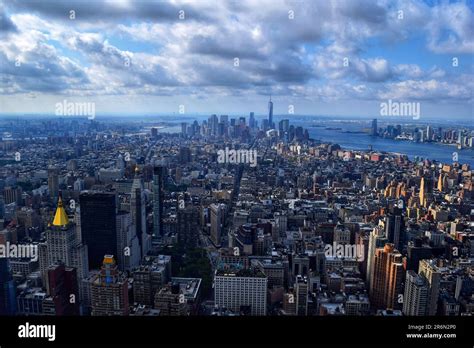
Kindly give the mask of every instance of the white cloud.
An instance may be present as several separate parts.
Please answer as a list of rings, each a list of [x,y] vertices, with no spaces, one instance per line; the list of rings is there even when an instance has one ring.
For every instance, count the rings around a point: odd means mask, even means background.
[[[74,95],[187,95],[201,97],[211,93],[216,96],[273,94],[288,95],[309,99],[332,100],[356,98],[369,100],[389,97],[434,100],[469,100],[472,83],[466,82],[473,75],[465,73],[462,79],[442,66],[421,67],[416,60],[416,54],[404,57],[406,61],[394,63],[391,59],[391,46],[415,36],[425,35],[427,48],[436,54],[464,54],[473,52],[472,10],[464,4],[443,4],[433,8],[420,1],[357,1],[349,0],[306,2],[283,1],[200,2],[93,2],[74,1],[66,5],[46,0],[42,5],[38,2],[13,3],[6,12],[0,12],[0,22],[10,23],[8,36],[0,42],[0,57],[9,68],[0,70],[1,89],[4,93],[53,92]],[[21,70],[11,68],[18,56],[25,62]],[[75,8],[77,18],[73,21],[66,16],[70,8]],[[382,49],[372,56],[367,54],[375,44]],[[185,20],[176,18],[182,8],[185,12]],[[234,58],[239,58],[239,66],[234,66]],[[403,18],[399,19],[399,11],[403,11]],[[289,18],[290,9],[295,17]],[[345,57],[349,64],[344,66]]]

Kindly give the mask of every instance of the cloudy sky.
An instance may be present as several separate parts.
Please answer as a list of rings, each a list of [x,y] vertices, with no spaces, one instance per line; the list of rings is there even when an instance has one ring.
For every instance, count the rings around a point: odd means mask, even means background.
[[[212,1],[76,0],[62,1],[40,0],[8,0],[0,3],[0,113],[54,113],[56,103],[65,100],[95,102],[97,114],[116,113],[125,114],[178,113],[181,104],[186,113],[265,113],[270,94],[275,104],[275,114],[287,114],[289,105],[293,105],[296,114],[371,116],[379,113],[380,103],[388,100],[420,102],[422,116],[431,117],[473,118],[474,56],[474,1],[449,2],[445,1],[332,0],[294,1],[267,0]]]

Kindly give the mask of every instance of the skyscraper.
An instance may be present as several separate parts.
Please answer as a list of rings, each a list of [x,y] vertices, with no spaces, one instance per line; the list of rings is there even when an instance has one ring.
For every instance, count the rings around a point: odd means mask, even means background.
[[[400,307],[399,296],[403,294],[402,284],[403,272],[402,255],[395,249],[393,244],[388,243],[382,248],[376,249],[374,260],[373,279],[370,289],[371,302],[376,309],[397,309]]]
[[[68,268],[74,268],[75,272],[76,282],[86,278],[89,270],[88,257],[88,247],[81,243],[76,232],[76,226],[74,222],[69,219],[62,202],[61,194],[59,192],[58,203],[54,218],[51,224],[46,231],[46,246],[47,254],[43,277],[47,275],[49,266],[61,264]],[[48,292],[52,291],[48,287]],[[45,285],[49,286],[49,282]],[[78,293],[82,296],[81,292]]]
[[[186,137],[187,133],[188,124],[186,122],[182,122],[181,125],[181,133],[182,137]]]
[[[225,205],[223,204],[210,204],[210,211],[211,233],[211,239],[216,246],[220,246],[223,226],[223,222]]]
[[[165,173],[166,168],[161,166],[155,166],[153,170],[153,238],[160,238],[163,234],[162,218],[163,212],[164,189]]]
[[[296,312],[298,316],[304,316],[308,315],[308,285],[307,278],[300,275],[299,274],[296,278],[295,286],[296,298]]]
[[[412,241],[407,242],[406,268],[408,270],[413,270],[418,273],[420,260],[425,259],[431,258],[433,255],[433,250],[431,246],[426,244],[423,244],[423,240],[420,238],[416,238]]]
[[[249,119],[249,125],[250,129],[254,129],[255,127],[255,121],[254,112],[250,112]]]
[[[434,132],[433,128],[429,125],[428,124],[426,131],[427,137],[427,141],[429,142],[433,140]]]
[[[117,254],[117,261],[120,271],[128,271],[135,268],[140,264],[141,256],[140,244],[131,219],[131,213],[124,211],[118,211],[116,222],[117,226],[117,239],[118,243]]]
[[[424,206],[425,202],[425,194],[426,196],[425,189],[426,185],[425,184],[425,178],[423,177],[421,178],[420,187],[419,196],[420,204]]]
[[[388,240],[385,236],[384,230],[380,226],[376,226],[371,233],[369,239],[369,248],[367,258],[367,275],[366,279],[370,289],[371,286],[372,288],[373,270],[374,260],[376,249],[384,246],[388,241]]]
[[[62,198],[59,196],[56,212],[52,224],[46,232],[47,242],[48,258],[49,266],[57,262],[62,262],[67,265],[71,265],[72,261],[72,250],[75,245],[75,228],[69,223],[69,219],[63,206]]]
[[[447,175],[440,172],[438,179],[437,186],[437,188],[439,192],[443,192],[447,190],[449,186],[448,180],[448,176]]]
[[[178,241],[187,247],[196,247],[197,243],[199,239],[198,229],[200,228],[199,224],[200,220],[199,215],[199,209],[194,206],[190,205],[186,207],[178,210],[177,218],[178,228]]]
[[[403,238],[404,238],[403,231],[404,222],[400,211],[396,208],[394,212],[390,213],[385,216],[385,235],[390,243],[393,243],[396,249],[398,249],[401,247]]]
[[[105,255],[100,273],[95,276],[91,283],[91,296],[92,316],[103,316],[118,315],[123,316],[129,314],[128,283],[127,278],[124,274],[120,273],[114,259],[113,255]]]
[[[212,114],[208,121],[210,133],[210,135],[215,136],[217,135],[218,129],[218,125],[219,121],[217,116],[216,114]]]
[[[409,270],[406,275],[405,287],[403,301],[403,314],[410,316],[424,316],[426,313],[428,303],[429,289],[428,285],[424,277],[417,274],[413,271]]]
[[[279,121],[279,127],[280,137],[286,132],[288,132],[290,124],[288,119],[284,119]]]
[[[426,279],[428,286],[428,293],[427,310],[425,315],[436,315],[437,311],[437,305],[439,294],[439,290],[440,284],[441,274],[438,268],[433,260],[421,260],[419,263],[419,269],[418,274]]]
[[[118,245],[117,234],[116,218],[118,210],[117,207],[117,198],[115,193],[107,192],[102,192],[86,191],[80,194],[80,214],[81,224],[82,242],[88,246],[88,253],[89,267],[96,269],[100,267],[104,255],[116,254]]]
[[[268,126],[271,130],[272,129],[274,128],[273,117],[273,102],[271,101],[271,97],[270,95],[270,99],[268,103],[268,110],[269,114],[268,119]]]
[[[378,135],[378,130],[377,119],[373,119],[372,122],[371,131],[371,135],[374,136]]]
[[[141,257],[145,256],[151,248],[151,237],[147,234],[146,215],[146,200],[144,190],[143,182],[142,178],[138,175],[138,167],[136,167],[135,172],[135,177],[133,181],[131,193],[130,204],[130,209],[132,221],[132,225],[135,229],[135,233],[137,236],[139,241],[141,253]]]
[[[58,172],[57,168],[53,167],[49,167],[48,170],[48,186],[50,197],[51,199],[56,200],[58,196],[59,190],[59,183]]]
[[[229,124],[229,119],[228,115],[220,115],[220,119],[219,123],[222,123],[226,128]]]
[[[422,176],[420,183],[419,199],[422,206],[427,207],[432,199],[433,185],[433,181],[431,178]]]

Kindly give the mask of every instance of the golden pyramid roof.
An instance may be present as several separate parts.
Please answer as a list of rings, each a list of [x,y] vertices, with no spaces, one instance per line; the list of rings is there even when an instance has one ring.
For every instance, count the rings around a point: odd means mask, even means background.
[[[65,210],[63,206],[62,199],[63,198],[59,197],[58,202],[58,204],[55,215],[52,225],[55,226],[66,226],[69,222],[68,217]]]

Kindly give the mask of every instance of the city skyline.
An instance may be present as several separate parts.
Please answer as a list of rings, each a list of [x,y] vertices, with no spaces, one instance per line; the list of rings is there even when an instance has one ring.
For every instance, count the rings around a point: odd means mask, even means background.
[[[0,0],[0,333],[0,347],[54,342],[61,345],[112,344],[140,345],[152,341],[158,344],[214,345],[242,340],[261,345],[313,346],[321,344],[448,344],[452,347],[473,341],[468,329],[474,324],[474,0]],[[250,326],[260,334],[248,336]]]
[[[283,1],[268,6],[260,1],[239,3],[126,1],[89,4],[83,1],[59,2],[15,2],[1,4],[0,77],[2,114],[54,114],[54,106],[65,99],[75,102],[94,102],[98,114],[174,113],[178,114],[246,112],[266,113],[265,102],[272,94],[277,101],[274,114],[300,114],[309,115],[370,116],[380,114],[380,104],[391,99],[401,102],[417,102],[421,104],[422,117],[468,119],[473,117],[472,107],[474,34],[472,29],[473,7],[471,2],[444,3],[416,1],[371,2],[363,1],[318,2],[314,3]]]

